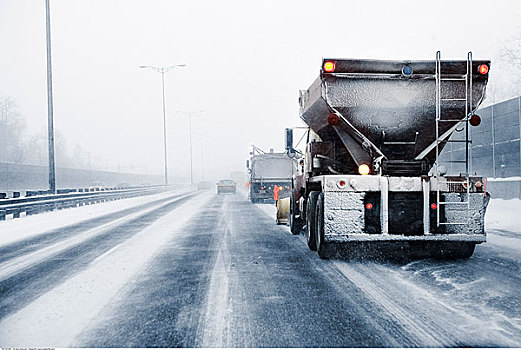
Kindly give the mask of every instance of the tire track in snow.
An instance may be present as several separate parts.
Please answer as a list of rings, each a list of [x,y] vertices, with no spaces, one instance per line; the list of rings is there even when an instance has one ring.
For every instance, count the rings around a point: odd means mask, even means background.
[[[219,241],[222,234],[222,198],[212,194],[212,198],[195,211],[200,214],[195,216],[180,230],[183,234],[173,236],[166,242],[158,253],[129,283],[116,299],[112,300],[97,317],[96,324],[88,328],[76,338],[74,346],[94,348],[101,347],[131,348],[156,347],[168,348],[179,347],[196,347],[198,327],[205,315],[207,294],[211,279],[211,273],[217,258]]]
[[[109,224],[115,220],[122,218],[137,212],[145,210],[179,197],[184,194],[176,193],[167,197],[131,207],[126,209],[120,210],[86,220],[82,220],[74,224],[70,224],[44,231],[34,235],[11,242],[4,243],[0,242],[0,264],[11,259],[15,258],[46,247],[61,240],[83,232],[86,230],[94,229],[104,225]]]
[[[81,237],[82,241],[78,241],[77,235],[66,242],[58,242],[51,250],[48,246],[43,252],[34,252],[28,257],[19,257],[19,265],[11,263],[0,265],[4,273],[4,278],[0,283],[0,318],[18,310],[51,289],[71,275],[83,269],[95,259],[118,244],[127,240],[182,203],[195,194],[191,193],[171,200],[156,207],[152,210],[131,214],[130,217],[117,219],[115,225],[107,224],[106,229],[102,230],[98,228],[87,232]]]
[[[134,275],[138,274],[168,240],[174,235],[182,235],[184,226],[197,211],[199,204],[195,201],[189,201],[170,211],[123,243],[119,248],[75,275],[41,296],[17,312],[3,319],[0,323],[0,342],[4,346],[34,346],[39,347],[43,346],[68,347],[75,343],[75,338],[79,335],[88,327],[97,322],[96,317],[113,298],[117,298],[120,292]]]
[[[189,195],[179,197],[164,204],[157,205],[151,208],[147,208],[146,212],[141,211],[124,216],[90,230],[88,230],[71,237],[67,237],[61,241],[29,253],[7,261],[0,265],[0,283],[16,274],[20,273],[28,268],[48,259],[89,240],[101,234],[106,234],[111,231],[116,229],[124,223],[129,221],[133,221],[144,216],[152,216],[158,210],[190,196]]]
[[[473,314],[471,310],[465,310],[441,293],[427,289],[406,279],[390,267],[376,263],[350,263],[335,261],[334,265],[361,290],[376,303],[383,307],[391,317],[407,331],[415,341],[414,345],[424,347],[479,347],[512,346],[516,345],[511,336],[497,325],[494,321],[485,320]],[[404,344],[405,347],[412,344]]]

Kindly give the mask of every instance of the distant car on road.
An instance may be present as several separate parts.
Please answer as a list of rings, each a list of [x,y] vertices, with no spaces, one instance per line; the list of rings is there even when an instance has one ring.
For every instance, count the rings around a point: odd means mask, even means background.
[[[216,183],[217,189],[217,194],[226,193],[236,193],[236,182],[232,180],[228,179],[222,179],[224,180],[220,180]]]

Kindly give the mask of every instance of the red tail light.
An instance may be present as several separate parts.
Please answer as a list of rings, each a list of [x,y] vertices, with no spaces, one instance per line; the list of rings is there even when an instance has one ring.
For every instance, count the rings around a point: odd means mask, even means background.
[[[487,65],[483,64],[478,67],[478,72],[483,75],[487,74],[489,70],[489,67]]]
[[[469,121],[472,126],[476,126],[480,125],[481,121],[481,118],[477,115],[473,114],[475,115],[472,115]]]
[[[432,210],[436,210],[437,208],[437,204],[436,203],[432,203],[430,206]]]
[[[367,203],[365,207],[366,207],[367,210],[371,210],[373,207],[372,203]]]
[[[328,116],[327,120],[329,125],[335,125],[335,126],[339,124],[339,118],[336,114],[332,113]]]
[[[328,73],[334,72],[336,66],[335,62],[331,61],[325,61],[323,67],[324,71]]]

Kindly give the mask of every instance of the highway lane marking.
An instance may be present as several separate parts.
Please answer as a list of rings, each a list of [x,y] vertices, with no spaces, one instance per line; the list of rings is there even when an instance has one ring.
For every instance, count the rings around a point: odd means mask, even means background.
[[[43,248],[31,253],[26,254],[3,263],[0,266],[0,282],[5,280],[33,266],[62,252],[72,248],[88,240],[125,222],[132,220],[148,213],[152,213],[159,208],[174,203],[193,194],[187,194],[155,206],[146,210],[141,211],[123,217],[95,228],[76,235],[75,236],[49,246]]]
[[[122,246],[123,243],[120,243],[99,256],[92,261],[91,264],[93,264],[109,255],[113,252],[119,247]]]
[[[100,313],[110,303],[119,300],[124,293],[122,290],[132,278],[142,272],[163,246],[175,236],[181,236],[185,234],[184,228],[190,219],[199,213],[198,209],[213,197],[199,194],[191,201],[187,201],[166,214],[125,242],[117,250],[73,276],[27,305],[17,312],[3,319],[0,323],[0,337],[3,346],[42,346],[46,344],[58,347],[71,347],[77,342],[76,338],[91,327],[96,327]]]
[[[206,311],[203,323],[199,326],[204,330],[200,347],[224,347],[224,332],[227,327],[226,322],[226,317],[228,313],[228,277],[222,254],[220,249],[217,259],[212,271],[212,275],[207,298]]]

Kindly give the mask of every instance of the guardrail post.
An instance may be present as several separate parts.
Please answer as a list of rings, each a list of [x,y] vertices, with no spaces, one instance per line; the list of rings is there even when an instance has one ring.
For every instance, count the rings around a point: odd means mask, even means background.
[[[2,210],[1,212],[0,210],[0,221],[5,220],[6,220],[6,211]]]

